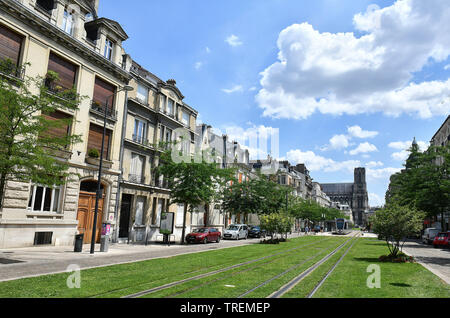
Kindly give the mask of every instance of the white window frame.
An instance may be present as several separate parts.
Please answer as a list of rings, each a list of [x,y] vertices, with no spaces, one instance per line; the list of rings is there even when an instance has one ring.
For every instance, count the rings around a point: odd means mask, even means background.
[[[149,92],[148,88],[146,86],[139,83],[138,82],[137,94],[136,96],[138,100],[142,101],[143,103],[148,104]],[[146,91],[145,92],[145,94],[142,94],[142,90]],[[143,98],[140,97],[142,96]]]
[[[189,126],[190,118],[190,114],[187,112],[183,110],[182,111],[182,117],[181,122],[187,126]],[[184,117],[187,116],[187,118]]]
[[[133,141],[140,143],[144,143],[145,139],[146,139],[147,127],[147,122],[138,118],[135,118],[134,132]]]
[[[167,113],[168,114],[173,116],[174,115],[175,103],[176,105],[175,101],[169,98],[168,98],[166,111]],[[173,106],[170,109],[169,105]]]
[[[114,43],[108,38],[107,37],[105,41],[104,56],[105,58],[111,61],[113,57],[114,47]]]
[[[62,188],[60,187],[55,186],[51,187],[47,187],[42,185],[38,185],[32,184],[31,187],[31,207],[27,205],[27,210],[31,212],[55,213],[59,213],[60,206],[61,200]],[[40,206],[40,210],[34,210],[34,206],[36,202],[36,192],[39,187],[43,187],[42,197]],[[52,190],[50,206],[50,211],[44,211],[45,195],[48,190]],[[56,205],[56,211],[54,211],[55,199],[55,194],[58,189],[58,194],[56,200],[57,200]]]
[[[71,35],[73,35],[74,25],[74,15],[67,10],[67,8],[65,8],[63,18],[63,22],[62,27],[63,31]]]

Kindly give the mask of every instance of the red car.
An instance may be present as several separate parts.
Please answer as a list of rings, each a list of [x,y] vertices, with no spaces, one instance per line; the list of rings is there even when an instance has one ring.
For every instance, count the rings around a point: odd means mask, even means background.
[[[445,248],[446,247],[450,247],[449,242],[450,231],[446,232],[441,232],[436,235],[433,242],[433,246],[436,248],[441,247]]]
[[[186,236],[186,242],[189,243],[202,243],[206,244],[206,243],[215,241],[215,242],[219,243],[221,238],[221,232],[216,228],[199,228],[190,233]]]

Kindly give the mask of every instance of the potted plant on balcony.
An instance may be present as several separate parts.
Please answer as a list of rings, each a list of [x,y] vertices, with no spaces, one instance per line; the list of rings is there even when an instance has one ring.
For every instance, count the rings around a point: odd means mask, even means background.
[[[56,72],[49,70],[46,75],[45,78],[45,85],[48,89],[52,91],[56,89],[55,87],[55,83],[59,80],[59,74]]]
[[[100,153],[98,149],[92,148],[93,149],[89,149],[88,154],[89,157],[92,158],[98,159],[100,157]]]

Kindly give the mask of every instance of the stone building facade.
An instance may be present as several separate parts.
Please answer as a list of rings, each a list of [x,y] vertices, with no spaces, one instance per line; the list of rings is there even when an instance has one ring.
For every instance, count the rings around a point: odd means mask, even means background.
[[[101,185],[103,196],[100,200],[97,235],[99,240],[99,229],[103,221],[109,221],[116,226],[116,193],[120,173],[119,160],[121,128],[120,120],[123,116],[123,106],[125,102],[125,93],[119,90],[129,82],[129,67],[123,57],[125,53],[121,44],[129,37],[117,22],[97,16],[98,1],[64,0],[0,0],[0,57],[5,59],[5,51],[19,67],[29,63],[24,72],[25,77],[45,76],[49,70],[59,73],[61,78],[59,83],[64,89],[76,88],[77,93],[88,98],[83,100],[77,111],[71,112],[61,108],[52,116],[73,117],[74,121],[65,133],[80,135],[83,141],[58,154],[59,159],[68,162],[70,167],[69,172],[76,174],[62,187],[45,187],[37,184],[21,183],[10,180],[7,184],[3,208],[0,212],[0,248],[31,246],[40,244],[71,245],[77,232],[85,233],[85,243],[91,240],[93,215],[99,160],[88,155],[90,149],[100,149],[103,126],[103,114],[106,106],[108,114],[103,177]],[[10,49],[13,42],[18,44],[16,48]]]

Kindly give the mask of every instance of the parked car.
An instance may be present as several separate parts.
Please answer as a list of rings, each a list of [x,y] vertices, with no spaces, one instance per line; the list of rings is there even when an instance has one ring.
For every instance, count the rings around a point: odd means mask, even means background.
[[[248,232],[248,236],[250,237],[257,238],[266,237],[266,231],[262,229],[258,226],[251,226]]]
[[[443,248],[448,248],[450,247],[449,243],[450,231],[446,232],[441,232],[436,235],[433,242],[433,246],[436,248],[442,247]]]
[[[221,238],[221,232],[216,228],[199,228],[190,233],[186,236],[186,242],[189,243],[202,243],[206,244],[206,243],[215,241],[215,242],[219,243]]]
[[[425,229],[424,233],[422,236],[422,242],[426,244],[430,244],[433,243],[435,236],[439,233],[439,229],[435,228],[429,228]]]
[[[228,227],[228,228],[224,230],[223,238],[226,239],[231,239],[238,240],[242,238],[247,239],[248,235],[248,226],[245,224],[233,224]]]

